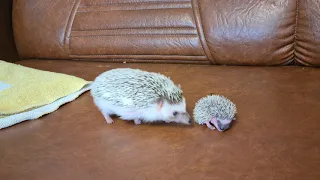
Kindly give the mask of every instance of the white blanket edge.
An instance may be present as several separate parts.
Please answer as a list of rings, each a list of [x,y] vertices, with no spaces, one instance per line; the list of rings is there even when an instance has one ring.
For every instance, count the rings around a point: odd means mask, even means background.
[[[37,119],[44,115],[51,113],[57,110],[61,105],[65,104],[74,100],[82,94],[87,91],[91,89],[91,84],[88,84],[78,91],[59,99],[54,102],[40,107],[32,110],[12,115],[2,118],[0,118],[0,129],[3,129],[14,125],[20,123],[24,121]]]

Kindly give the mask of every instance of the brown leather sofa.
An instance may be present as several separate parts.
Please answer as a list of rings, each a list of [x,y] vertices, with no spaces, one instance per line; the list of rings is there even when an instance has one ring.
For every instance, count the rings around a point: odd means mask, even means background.
[[[164,73],[182,85],[190,113],[198,99],[210,93],[223,94],[236,103],[238,110],[237,122],[227,132],[212,131],[205,127],[196,125],[187,127],[170,124],[138,125],[118,120],[115,124],[107,125],[99,112],[95,107],[88,92],[75,101],[65,105],[55,112],[40,119],[22,123],[0,131],[0,177],[4,180],[22,179],[27,180],[68,179],[72,180],[93,179],[165,179],[216,179],[313,180],[320,180],[320,70],[315,66],[320,66],[320,0],[314,0],[54,0],[13,0],[1,0],[0,58],[30,67],[69,74],[92,80],[103,71],[119,67],[129,67]]]

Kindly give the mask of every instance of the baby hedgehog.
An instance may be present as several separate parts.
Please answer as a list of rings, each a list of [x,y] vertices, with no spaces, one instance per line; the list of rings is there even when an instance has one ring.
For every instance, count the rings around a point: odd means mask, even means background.
[[[201,98],[196,104],[193,112],[194,116],[194,120],[199,124],[206,124],[208,128],[213,129],[217,128],[220,132],[229,129],[232,120],[234,120],[236,112],[236,106],[228,99],[222,96],[218,95],[208,95],[208,96]]]
[[[153,122],[158,121],[173,122],[191,125],[191,119],[186,110],[186,102],[179,84],[179,86],[177,86],[167,77],[158,73],[142,71],[138,69],[124,68],[118,68],[116,69],[110,70],[103,73],[97,77],[92,84],[91,94],[97,107],[99,108],[108,124],[114,123],[110,116],[111,115],[116,115],[125,120],[134,120],[134,124],[141,124],[141,122]]]

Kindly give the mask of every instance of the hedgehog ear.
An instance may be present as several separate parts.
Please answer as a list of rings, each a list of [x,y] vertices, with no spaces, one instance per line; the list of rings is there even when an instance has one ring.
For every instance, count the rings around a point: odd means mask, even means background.
[[[160,111],[163,105],[163,99],[159,99],[157,103],[157,107],[158,111]]]
[[[180,89],[181,89],[181,85],[179,84],[176,86]]]

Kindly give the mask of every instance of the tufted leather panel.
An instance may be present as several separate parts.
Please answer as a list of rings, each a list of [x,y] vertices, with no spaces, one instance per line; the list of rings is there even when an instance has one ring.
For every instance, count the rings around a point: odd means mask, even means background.
[[[293,60],[294,40],[295,17],[296,1],[280,0],[244,0],[240,1],[228,0],[198,0],[199,7],[205,36],[207,40],[207,43],[214,61],[219,64],[259,64],[270,65],[287,63]]]
[[[315,0],[302,1],[292,0],[244,0],[240,1],[228,0],[81,0],[29,0],[21,1],[15,0],[13,11],[15,39],[19,53],[23,59],[31,58],[44,59],[88,59],[112,61],[119,60],[138,61],[185,62],[206,63],[234,65],[280,65],[292,63],[295,59],[302,64],[319,65],[319,59],[320,55],[317,44],[318,40],[317,26],[320,22],[318,16],[319,12],[307,13],[310,9],[315,11],[319,1]]]
[[[299,0],[298,16],[297,23],[296,50],[295,55],[296,53],[296,61],[302,64],[307,65],[320,65],[320,0]]]
[[[15,1],[13,13],[15,21],[14,26],[17,44],[20,53],[23,58],[51,58],[64,59],[93,58],[132,59],[191,60],[206,61],[207,59],[201,46],[193,16],[192,6],[190,0],[155,0],[151,1],[115,0],[53,1]]]
[[[47,0],[26,0],[22,1],[18,0],[14,0],[13,11],[13,27],[16,44],[19,54],[22,59],[31,58],[39,58],[41,57],[49,59],[54,58],[61,59],[65,59],[69,58],[68,49],[65,45],[65,40],[68,35],[67,30],[70,25],[68,20],[73,18],[72,14],[70,14],[74,8],[76,2],[73,0],[59,0],[55,1]]]
[[[124,0],[118,1],[112,0],[102,0],[88,1],[81,1],[79,6],[72,26],[69,47],[71,57],[95,57],[97,56],[109,58],[123,57],[132,58],[139,55],[141,59],[155,58],[154,56],[164,59],[173,59],[177,56],[184,56],[188,58],[205,60],[204,53],[201,47],[193,18],[193,14],[190,0],[169,1],[134,1]]]

